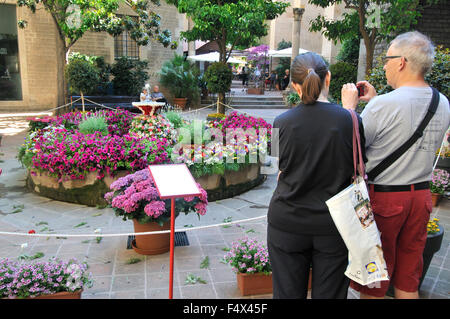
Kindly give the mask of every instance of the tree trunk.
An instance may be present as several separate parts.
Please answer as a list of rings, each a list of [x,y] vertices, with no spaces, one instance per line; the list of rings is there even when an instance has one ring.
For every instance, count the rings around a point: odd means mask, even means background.
[[[370,40],[368,44],[366,41],[366,69],[365,71],[366,77],[370,75],[373,65],[374,51],[375,47],[375,43],[372,43]]]
[[[82,109],[83,113],[85,113],[85,109],[84,98],[83,92],[80,92],[81,96],[82,104]]]
[[[225,105],[225,92],[219,92],[218,94],[217,113],[225,114],[225,108],[224,103]],[[224,43],[221,44],[223,45],[219,44],[219,61],[223,63],[226,63],[226,44]]]
[[[57,40],[57,60],[56,58],[57,70],[56,78],[57,84],[57,107],[61,106],[66,104],[66,100],[68,95],[68,92],[64,74],[64,70],[66,63],[66,55],[68,50],[65,45],[64,41],[58,37]],[[54,112],[58,115],[63,113],[65,109],[58,109]]]
[[[225,108],[224,104],[225,100],[225,93],[218,93],[218,98],[217,113],[225,114]]]

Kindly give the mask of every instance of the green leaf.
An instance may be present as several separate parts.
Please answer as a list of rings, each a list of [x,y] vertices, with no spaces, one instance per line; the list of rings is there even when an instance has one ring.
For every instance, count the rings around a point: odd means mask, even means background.
[[[87,224],[87,222],[82,222],[77,225],[73,227],[75,228],[81,227]]]
[[[200,265],[201,270],[202,269],[209,268],[210,264],[209,256],[206,256],[202,261]]]
[[[197,284],[195,283],[207,284],[207,282],[200,277],[193,274],[188,274],[185,280],[185,284]]]

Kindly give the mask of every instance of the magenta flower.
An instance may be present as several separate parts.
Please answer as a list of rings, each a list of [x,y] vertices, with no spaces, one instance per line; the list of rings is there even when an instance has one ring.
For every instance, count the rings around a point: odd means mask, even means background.
[[[160,200],[155,184],[149,173],[148,169],[143,169],[118,179],[110,185],[111,192],[105,193],[105,199],[115,212],[117,216],[122,216],[124,220],[131,219],[136,219],[144,223],[154,221],[162,223],[170,218],[171,204],[170,200]],[[200,216],[206,214],[208,201],[206,191],[198,184],[201,191],[201,195],[197,197],[182,198],[176,199],[177,212],[182,212],[186,213],[195,212]]]

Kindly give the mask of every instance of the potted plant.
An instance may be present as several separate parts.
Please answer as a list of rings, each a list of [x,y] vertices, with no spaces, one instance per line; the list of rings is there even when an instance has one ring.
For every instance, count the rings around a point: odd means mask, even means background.
[[[135,233],[168,230],[170,229],[171,204],[171,199],[162,200],[159,197],[156,187],[147,168],[121,178],[111,184],[110,188],[111,192],[105,194],[105,199],[115,212],[116,216],[121,216],[124,220],[133,219]],[[134,250],[139,254],[150,255],[160,254],[169,251],[170,245],[170,233],[137,235],[135,240],[132,244]],[[199,217],[206,213],[207,199],[206,191],[197,183],[202,195],[198,197],[191,197],[177,198],[175,201],[175,211],[177,216],[181,212],[187,214],[193,212],[197,213]]]
[[[435,253],[440,250],[444,234],[444,230],[443,227],[440,227],[438,218],[433,218],[428,221],[427,227],[427,238],[426,243],[423,254],[423,268],[422,275],[420,280],[419,289],[425,277],[430,264]]]
[[[233,267],[233,271],[237,274],[237,283],[241,293],[243,296],[257,294],[272,293],[272,270],[269,260],[267,248],[256,240],[246,237],[244,238],[232,243],[232,248],[224,255],[224,260]]]
[[[430,189],[432,197],[433,206],[436,207],[445,191],[447,190],[449,182],[450,174],[446,171],[442,169],[435,169],[432,174],[432,179],[430,183]]]
[[[23,264],[6,259],[0,259],[0,298],[17,299],[33,298],[36,299],[80,299],[84,288],[93,286],[92,274],[87,272],[88,266],[86,263],[79,263],[74,259],[64,262],[54,258],[46,262],[37,262],[30,264]]]
[[[442,150],[440,147],[436,152],[436,156],[438,157],[438,161],[436,165],[437,168],[445,169],[448,172],[450,169],[450,147],[449,143],[450,135],[450,129],[449,129],[446,134],[446,139],[442,146]]]
[[[183,56],[176,55],[173,59],[165,62],[162,67],[159,73],[160,77],[160,84],[169,90],[174,98],[174,104],[178,106],[180,109],[184,109],[188,100],[192,101],[199,99],[200,90],[198,83],[199,70],[194,64],[184,58]]]

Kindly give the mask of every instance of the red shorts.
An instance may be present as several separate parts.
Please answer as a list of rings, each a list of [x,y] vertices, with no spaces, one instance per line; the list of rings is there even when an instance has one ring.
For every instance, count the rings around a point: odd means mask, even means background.
[[[369,194],[376,224],[381,234],[381,239],[384,258],[386,262],[390,281],[384,281],[378,282],[369,286],[362,286],[352,280],[350,286],[354,289],[364,294],[376,297],[381,297],[385,296],[390,284],[399,289],[406,292],[414,292],[418,290],[419,281],[422,274],[423,262],[422,256],[426,241],[427,235],[427,224],[429,220],[432,209],[431,194],[429,189],[398,192],[374,192],[373,185],[370,185]]]

